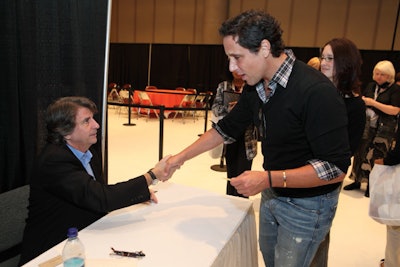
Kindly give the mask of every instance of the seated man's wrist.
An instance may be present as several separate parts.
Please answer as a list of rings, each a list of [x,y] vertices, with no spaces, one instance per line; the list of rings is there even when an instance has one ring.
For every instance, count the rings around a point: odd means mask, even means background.
[[[147,183],[147,185],[151,185],[153,182],[153,181],[149,173],[146,173],[142,176],[144,176]]]

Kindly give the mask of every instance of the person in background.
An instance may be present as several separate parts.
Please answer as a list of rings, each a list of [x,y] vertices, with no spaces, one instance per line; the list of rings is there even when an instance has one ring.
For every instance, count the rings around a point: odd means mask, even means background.
[[[320,70],[320,64],[321,66],[320,58],[318,57],[314,57],[310,59],[307,63],[307,65],[308,65],[316,69],[316,70]]]
[[[135,204],[150,201],[157,202],[156,196],[149,186],[155,182],[157,178],[164,180],[168,178],[163,172],[167,156],[146,173],[130,180],[112,185],[106,185],[102,175],[102,162],[95,150],[90,147],[97,142],[98,131],[100,127],[93,116],[98,111],[96,106],[89,98],[72,96],[58,99],[48,107],[46,114],[47,138],[47,143],[36,160],[30,182],[30,194],[27,219],[23,239],[20,264],[24,264],[65,239],[68,228],[75,227],[80,230],[98,220],[108,212]]]
[[[367,107],[366,111],[367,121],[363,138],[359,148],[354,155],[352,171],[350,178],[355,180],[354,182],[344,187],[344,190],[349,190],[360,189],[362,181],[366,181],[368,185],[364,196],[369,197],[369,174],[373,166],[375,159],[385,157],[387,152],[392,146],[396,134],[397,124],[397,116],[400,110],[400,87],[394,83],[395,71],[393,65],[390,61],[385,60],[377,63],[374,68],[373,73],[373,78],[374,82],[369,83],[365,89],[363,95],[363,99]]]
[[[239,75],[246,81],[246,85],[238,102],[228,114],[192,144],[167,160],[166,174],[182,166],[184,162],[224,142],[231,143],[241,136],[249,125],[253,123],[258,126],[264,160],[263,165],[264,171],[246,171],[230,181],[239,193],[248,196],[262,192],[260,208],[259,245],[267,267],[281,266],[292,267],[309,266],[319,245],[329,231],[335,214],[341,183],[350,164],[350,151],[348,142],[346,109],[342,97],[331,81],[318,71],[297,60],[291,50],[285,49],[279,22],[269,14],[259,11],[249,10],[224,22],[219,30],[223,38],[224,50],[229,59],[229,70]]]
[[[217,121],[227,115],[234,106],[241,93],[245,83],[241,78],[241,77],[234,72],[227,71],[228,80],[219,83],[212,106],[213,115],[218,119],[213,123],[217,123]],[[245,141],[245,134],[241,136],[233,143],[225,145],[225,156],[227,171],[227,178],[234,178],[247,170],[251,170],[252,162],[254,155],[253,150],[251,155],[247,156],[246,149],[247,147]],[[238,193],[236,189],[227,181],[226,193],[229,195],[244,197],[243,195]],[[223,101],[227,97],[227,93],[232,93],[232,95],[237,97],[231,102]],[[252,124],[246,131],[253,131],[254,127]]]
[[[365,112],[366,108],[361,93],[361,83],[360,79],[361,71],[362,59],[359,51],[355,44],[350,40],[345,38],[334,38],[326,43],[323,47],[321,55],[321,72],[325,75],[332,81],[343,97],[346,106],[348,121],[348,131],[351,155],[354,155],[360,145],[366,120]]]
[[[380,266],[383,267],[396,267],[400,266],[400,226],[394,226],[386,225],[387,233],[385,253],[385,259],[382,259]],[[396,144],[393,150],[389,151],[384,159],[380,158],[375,160],[375,164],[391,165],[391,166],[395,165],[400,164],[400,142],[396,142]],[[400,140],[400,131],[397,131],[396,140]],[[399,119],[397,127],[400,127],[400,121]]]
[[[362,59],[359,51],[355,44],[350,40],[345,38],[334,38],[326,43],[322,48],[321,57],[321,72],[330,79],[339,91],[342,96],[346,106],[348,122],[347,128],[348,132],[351,155],[354,155],[360,144],[363,133],[366,120],[365,109],[365,104],[361,97],[361,83],[360,79],[361,71]],[[330,239],[330,234],[328,233],[323,241],[320,245],[312,263],[310,267],[323,267],[328,265],[328,254]]]

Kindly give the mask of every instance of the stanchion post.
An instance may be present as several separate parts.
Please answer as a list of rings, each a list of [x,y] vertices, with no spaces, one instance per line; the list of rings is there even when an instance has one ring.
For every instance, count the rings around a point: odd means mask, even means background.
[[[161,106],[160,109],[159,121],[160,121],[159,139],[159,159],[160,161],[163,157],[163,144],[164,126],[164,116],[165,106]]]
[[[220,164],[212,165],[210,168],[215,171],[221,172],[225,172],[227,171],[226,166],[225,164],[224,166],[224,162],[226,150],[226,146],[224,143],[223,148],[222,154],[220,160]]]
[[[131,123],[131,111],[132,105],[131,107],[132,103],[132,89],[130,88],[128,88],[128,123],[122,124],[125,126],[134,126],[137,124]]]
[[[204,125],[204,132],[208,131],[207,130],[208,118],[208,112],[210,109],[209,103],[211,99],[211,97],[209,93],[206,93],[205,110],[204,109],[205,113],[205,117],[204,115],[205,120]],[[198,134],[198,136],[200,136],[203,134]]]

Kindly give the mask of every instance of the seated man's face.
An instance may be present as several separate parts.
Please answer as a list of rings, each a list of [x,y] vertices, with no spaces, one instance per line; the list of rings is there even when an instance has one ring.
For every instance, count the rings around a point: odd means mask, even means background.
[[[77,112],[75,120],[75,127],[71,134],[65,136],[66,142],[71,146],[85,153],[91,146],[97,142],[97,131],[100,126],[93,117],[93,113],[89,109],[84,107],[80,107]]]

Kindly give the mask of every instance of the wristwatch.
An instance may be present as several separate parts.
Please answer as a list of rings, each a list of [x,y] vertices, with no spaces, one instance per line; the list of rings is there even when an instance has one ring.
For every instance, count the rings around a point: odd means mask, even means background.
[[[156,185],[158,182],[158,180],[156,176],[152,170],[151,168],[147,173],[149,174],[152,180],[152,185]]]

